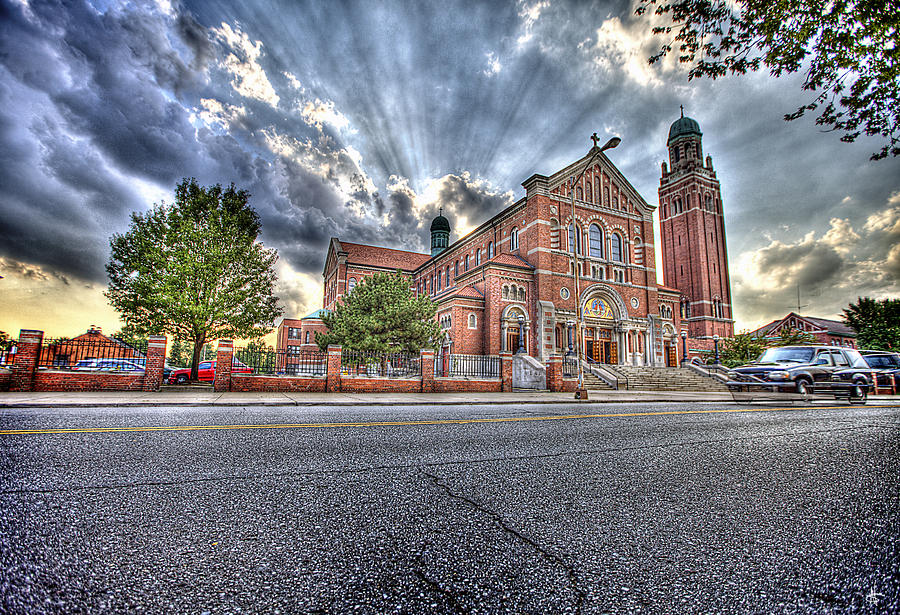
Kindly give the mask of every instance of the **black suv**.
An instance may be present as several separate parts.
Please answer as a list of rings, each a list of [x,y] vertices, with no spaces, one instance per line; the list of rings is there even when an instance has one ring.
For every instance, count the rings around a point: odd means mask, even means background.
[[[785,346],[768,348],[757,361],[731,370],[728,385],[732,391],[755,390],[796,393],[804,398],[813,393],[830,393],[836,398],[846,398],[852,403],[865,403],[871,385],[870,376],[871,370],[857,350],[833,346]]]
[[[900,392],[897,387],[900,387],[900,353],[887,351],[861,351],[860,354],[867,365],[872,369],[873,375],[877,380],[877,388],[884,388],[889,389],[893,392]]]

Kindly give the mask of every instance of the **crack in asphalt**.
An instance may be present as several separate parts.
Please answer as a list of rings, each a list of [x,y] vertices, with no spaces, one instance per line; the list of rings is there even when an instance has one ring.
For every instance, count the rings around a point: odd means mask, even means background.
[[[580,615],[586,594],[581,588],[574,568],[562,558],[512,527],[503,516],[472,499],[464,495],[455,492],[437,476],[424,471],[422,473],[431,480],[434,485],[444,491],[448,497],[464,502],[477,511],[489,516],[503,531],[533,548],[544,559],[563,568],[565,571],[576,597],[575,604],[575,615]]]
[[[426,576],[424,572],[417,567],[414,571],[415,576],[421,580],[430,590],[445,598],[455,612],[462,615],[465,615],[469,612],[460,605],[452,591],[443,587],[436,581]]]
[[[622,447],[574,450],[522,455],[399,464],[300,472],[274,472],[246,475],[237,475],[189,478],[167,481],[141,481],[103,485],[80,485],[46,489],[12,489],[0,490],[1,495],[69,493],[79,491],[125,489],[140,487],[161,487],[218,482],[258,480],[272,478],[298,478],[334,475],[339,476],[373,472],[488,463],[503,461],[522,461],[584,455],[593,455],[720,443],[725,442],[737,442],[835,432],[843,432],[866,429],[896,428],[895,424],[881,425],[868,424],[819,430],[793,431],[782,433],[677,442],[668,442]]]

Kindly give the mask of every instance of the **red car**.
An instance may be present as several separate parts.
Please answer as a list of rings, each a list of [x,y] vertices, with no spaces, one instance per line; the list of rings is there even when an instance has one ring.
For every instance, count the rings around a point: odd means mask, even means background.
[[[198,366],[198,381],[205,382],[213,383],[216,365],[216,360],[210,361],[201,361]],[[190,381],[190,368],[185,368],[172,371],[168,378],[168,384],[184,384]],[[234,358],[232,366],[232,373],[253,373],[253,369]]]

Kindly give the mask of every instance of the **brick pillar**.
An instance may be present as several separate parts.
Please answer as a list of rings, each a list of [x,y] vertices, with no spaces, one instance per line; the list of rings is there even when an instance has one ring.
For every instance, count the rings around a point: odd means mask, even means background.
[[[563,390],[562,385],[562,357],[557,354],[553,354],[548,357],[547,374],[547,385],[550,392],[559,392]]]
[[[42,346],[44,332],[39,330],[20,330],[9,390],[23,392],[32,390],[33,379]]]
[[[150,336],[148,340],[144,378],[143,391],[159,391],[163,378],[163,370],[165,361],[167,338],[164,336]]]
[[[329,345],[327,350],[326,392],[341,392],[341,365],[342,347],[339,345]]]
[[[213,388],[214,392],[225,392],[230,390],[231,386],[231,376],[233,360],[233,342],[230,340],[219,340],[218,345],[216,359],[216,365],[214,377]]]
[[[421,392],[426,393],[433,393],[435,389],[434,374],[434,351],[430,349],[423,349],[420,353],[421,379]]]
[[[501,368],[501,390],[506,392],[512,391],[512,360],[513,356],[511,352],[506,351],[499,353]]]

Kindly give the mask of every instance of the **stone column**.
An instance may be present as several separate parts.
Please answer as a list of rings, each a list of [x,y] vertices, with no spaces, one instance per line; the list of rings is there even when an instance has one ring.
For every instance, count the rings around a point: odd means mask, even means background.
[[[341,365],[342,347],[339,345],[329,345],[327,350],[326,392],[341,392]]]
[[[233,344],[232,340],[219,340],[216,357],[216,365],[214,377],[213,388],[214,392],[225,392],[230,390],[231,386],[231,376],[233,360]]]
[[[512,391],[512,370],[513,372],[512,363],[512,353],[508,351],[504,351],[500,353],[501,375],[501,391],[507,392]]]
[[[435,389],[434,372],[434,351],[430,349],[423,349],[420,353],[421,379],[421,393],[433,393]]]
[[[501,352],[508,352],[507,344],[507,340],[508,324],[506,321],[502,321],[501,326]]]
[[[143,391],[158,391],[163,380],[163,372],[166,354],[167,337],[163,336],[150,336],[148,340],[148,344],[146,356]]]
[[[20,330],[10,384],[10,391],[26,392],[32,390],[34,373],[39,359],[43,341],[44,332],[39,330]]]

